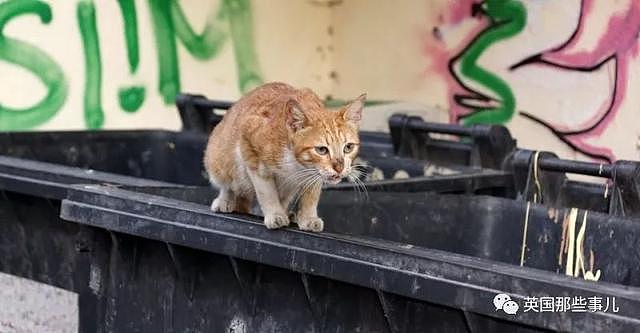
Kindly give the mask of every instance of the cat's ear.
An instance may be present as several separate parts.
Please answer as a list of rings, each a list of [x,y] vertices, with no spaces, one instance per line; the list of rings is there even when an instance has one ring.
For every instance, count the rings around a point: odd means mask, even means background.
[[[304,128],[307,121],[307,118],[300,105],[295,99],[292,99],[287,102],[287,125],[291,128],[294,133]]]
[[[342,108],[340,112],[342,117],[345,121],[348,121],[358,125],[362,117],[362,112],[366,98],[366,93],[363,93],[357,98]]]

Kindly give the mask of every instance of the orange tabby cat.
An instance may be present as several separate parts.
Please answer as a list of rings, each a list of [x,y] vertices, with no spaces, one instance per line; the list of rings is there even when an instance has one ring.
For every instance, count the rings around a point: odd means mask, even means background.
[[[212,183],[221,190],[211,206],[212,211],[249,213],[256,197],[264,216],[264,222],[267,228],[273,229],[289,225],[289,205],[297,197],[297,211],[291,215],[301,230],[322,231],[324,223],[317,213],[317,207],[323,183],[335,184],[357,171],[351,167],[359,148],[358,130],[365,98],[365,93],[337,111],[327,110],[318,96],[308,89],[298,89],[283,83],[268,83],[253,90],[238,101],[227,113],[211,134],[205,153],[204,164]]]

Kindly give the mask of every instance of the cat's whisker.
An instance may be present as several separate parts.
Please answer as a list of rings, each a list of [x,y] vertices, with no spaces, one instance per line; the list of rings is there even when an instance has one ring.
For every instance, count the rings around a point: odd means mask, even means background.
[[[359,178],[366,174],[362,172],[362,171],[354,169],[351,169],[349,173],[350,176],[355,176],[353,177]]]
[[[374,168],[370,166],[358,165],[352,165],[351,168],[351,173],[357,173],[358,177],[360,177],[367,174],[371,172]]]
[[[362,194],[361,193],[357,183],[356,182],[356,177],[353,177],[355,176],[349,174],[348,176],[347,176],[351,183],[354,189],[355,195],[357,195],[358,201],[360,200]]]
[[[359,179],[358,180],[357,182],[361,187],[365,196],[365,200],[369,201],[369,197],[368,190],[365,183]]]
[[[302,195],[304,195],[308,190],[313,189],[313,185],[321,184],[322,180],[322,177],[318,174],[316,174],[306,179],[301,183],[299,188],[295,196],[295,198],[292,206],[295,207],[299,201]]]
[[[288,188],[293,187],[297,187],[301,185],[300,183],[306,179],[313,176],[318,172],[313,169],[308,169],[310,170],[299,171],[295,173],[288,177],[287,178],[282,184],[283,187]]]
[[[288,177],[284,180],[283,185],[286,184],[286,185],[295,184],[300,181],[312,175],[310,174],[312,173],[306,172],[302,173],[296,173]]]
[[[355,184],[361,194],[363,200],[366,201],[368,200],[368,194],[366,188],[362,182],[358,179],[356,178]]]
[[[365,175],[366,175],[365,173],[357,170],[353,170],[349,173],[353,176],[358,177],[356,178],[360,178]]]
[[[303,188],[304,188],[310,183],[316,180],[317,177],[319,177],[319,174],[315,173],[313,174],[308,174],[298,180],[295,184],[296,188],[297,186],[297,191],[298,195],[300,194]]]
[[[370,168],[374,168],[370,165],[366,164],[354,163],[356,164],[352,164],[351,163],[352,167],[357,167]]]
[[[350,166],[354,169],[358,169],[358,170],[362,169],[366,172],[368,170],[373,170],[374,168],[373,166],[361,164],[354,164]]]
[[[301,175],[305,175],[310,173],[315,172],[315,169],[311,168],[306,168],[308,169],[304,169],[298,170],[294,172],[290,175],[287,177],[289,178]]]
[[[360,175],[357,171],[355,173],[353,168],[349,174],[349,179],[353,181],[354,187],[360,195],[361,194],[362,194],[364,199],[367,200],[369,199],[368,192],[365,183],[357,177]]]

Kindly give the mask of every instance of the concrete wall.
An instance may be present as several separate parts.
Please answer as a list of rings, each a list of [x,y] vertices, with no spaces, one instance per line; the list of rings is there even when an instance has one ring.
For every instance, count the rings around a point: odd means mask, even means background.
[[[472,0],[443,0],[421,1],[348,0],[334,10],[336,57],[334,64],[338,79],[334,84],[333,94],[340,97],[365,89],[375,96],[421,103],[427,108],[442,110],[451,122],[474,123],[495,123],[508,125],[523,147],[552,150],[566,157],[584,159],[638,159],[640,94],[636,92],[640,84],[640,62],[638,58],[638,34],[640,30],[640,0],[599,1],[593,0],[485,0],[480,7]]]
[[[195,92],[222,99],[236,99],[243,92],[267,80],[280,80],[313,87],[321,94],[327,94],[331,88],[328,73],[329,56],[317,50],[329,43],[329,35],[326,28],[331,9],[301,1],[195,0],[42,1],[36,0],[4,0],[0,5],[0,130],[50,129],[163,128],[178,129],[179,119],[172,103],[178,91]]]
[[[422,115],[430,120],[469,123],[495,123],[508,125],[523,147],[552,150],[566,157],[584,159],[638,159],[640,94],[632,93],[639,86],[638,35],[640,28],[640,0],[487,0],[481,3],[471,0],[170,0],[68,1],[0,0],[0,130],[164,127],[179,128],[177,114],[171,103],[177,91],[198,92],[215,98],[234,99],[261,82],[279,80],[313,88],[321,96],[348,100],[366,90],[370,99],[400,101],[402,109]],[[371,107],[365,115],[365,128],[384,129],[385,117],[394,110],[388,106]]]

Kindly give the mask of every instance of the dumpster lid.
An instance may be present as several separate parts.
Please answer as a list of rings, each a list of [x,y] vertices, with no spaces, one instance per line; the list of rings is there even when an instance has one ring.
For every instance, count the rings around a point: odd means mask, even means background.
[[[126,184],[132,186],[157,186],[164,187],[177,185],[165,182],[120,175],[92,170],[73,167],[12,157],[0,156],[0,190],[6,190],[60,200],[66,197],[67,190],[70,188],[70,184],[94,183],[103,184]]]
[[[524,268],[484,259],[377,239],[325,233],[315,234],[292,229],[268,231],[256,217],[213,213],[205,206],[164,197],[97,185],[79,185],[72,187],[62,205],[61,216],[67,220],[112,231],[175,244],[347,282],[424,301],[445,305],[489,316],[555,330],[629,330],[640,325],[640,288],[630,287],[603,282],[593,283],[531,268]],[[512,316],[495,310],[492,304],[494,295],[505,292],[522,305],[528,295],[615,297],[620,312],[548,313],[522,312]],[[408,193],[402,196],[420,195]]]

